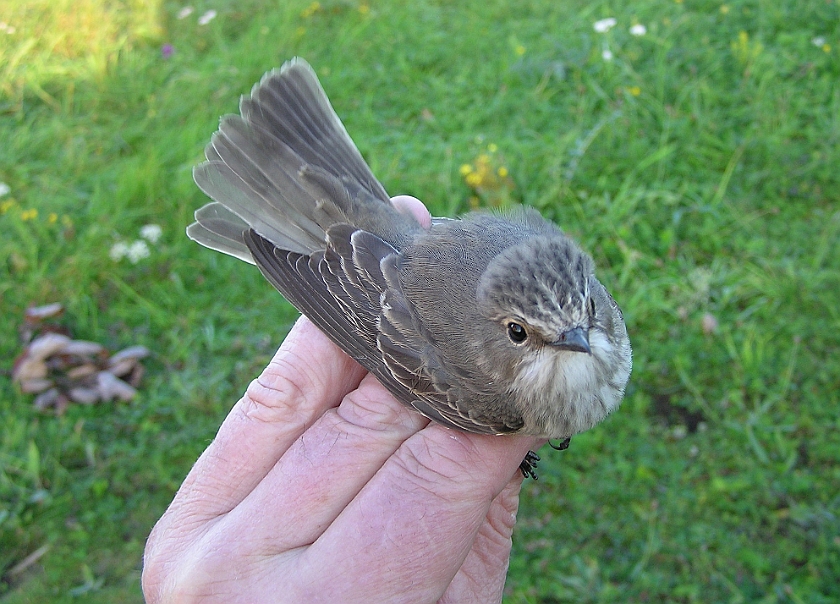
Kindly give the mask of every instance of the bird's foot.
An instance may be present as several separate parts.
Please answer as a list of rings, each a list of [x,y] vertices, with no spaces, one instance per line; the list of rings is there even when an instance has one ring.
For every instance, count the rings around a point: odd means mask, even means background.
[[[519,466],[520,470],[525,478],[531,478],[538,481],[538,477],[536,470],[537,463],[540,461],[540,457],[533,451],[529,451]]]
[[[569,448],[571,439],[571,437],[569,437],[564,440],[558,445],[554,445],[550,440],[548,443],[551,448],[558,451],[563,451]]]
[[[522,473],[525,478],[531,478],[538,481],[538,476],[536,472],[537,463],[540,461],[540,457],[533,451],[529,451],[519,466]],[[562,451],[569,448],[571,437],[569,437],[562,441],[557,445],[555,445],[549,441],[549,446],[555,450]]]

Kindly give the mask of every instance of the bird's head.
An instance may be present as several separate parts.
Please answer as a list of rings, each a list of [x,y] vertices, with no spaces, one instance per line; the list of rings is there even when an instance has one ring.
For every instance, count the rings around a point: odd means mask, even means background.
[[[531,433],[539,432],[550,438],[564,438],[589,428],[619,405],[630,370],[630,346],[619,308],[594,276],[594,265],[590,257],[564,234],[531,237],[501,252],[488,265],[479,281],[476,292],[479,310],[488,322],[497,359],[497,366],[484,368],[497,380],[507,384],[510,394],[522,412]]]

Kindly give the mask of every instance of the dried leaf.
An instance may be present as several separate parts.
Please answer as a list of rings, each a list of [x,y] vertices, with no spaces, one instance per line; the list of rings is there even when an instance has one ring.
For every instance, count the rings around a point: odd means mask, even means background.
[[[33,323],[41,321],[61,315],[64,311],[64,306],[60,303],[54,303],[33,307],[28,308],[25,312],[25,320],[28,322]]]
[[[80,380],[96,373],[99,369],[94,365],[90,363],[85,363],[69,370],[66,374],[67,377],[72,380]]]
[[[60,351],[71,341],[70,338],[64,335],[53,333],[48,333],[34,339],[27,347],[27,357],[42,360]]]
[[[15,361],[12,371],[12,379],[20,385],[23,392],[37,394],[33,404],[39,409],[55,408],[56,413],[62,413],[70,403],[93,404],[101,400],[129,400],[136,396],[136,388],[145,372],[139,360],[151,354],[145,346],[131,346],[109,357],[104,346],[96,342],[71,339],[68,331],[58,326],[41,322],[64,313],[63,304],[56,303],[29,308],[26,312],[22,333],[25,342],[32,338],[33,332],[41,332],[26,345],[23,351]]]
[[[131,386],[107,371],[103,371],[97,374],[97,386],[102,399],[105,401],[109,401],[115,398],[125,401],[131,400],[136,395],[137,391]]]
[[[113,367],[115,365],[126,359],[133,359],[137,360],[144,358],[150,354],[150,352],[145,346],[136,345],[124,349],[111,356],[109,360],[109,366]]]
[[[95,388],[90,388],[76,387],[69,390],[70,399],[77,403],[90,405],[96,403],[100,398],[100,392]]]
[[[46,364],[42,359],[32,358],[28,356],[21,357],[12,369],[12,379],[16,382],[22,382],[37,379],[41,379],[46,377],[48,373],[48,369]]]
[[[127,358],[113,365],[109,360],[109,372],[118,377],[122,377],[130,373],[138,363],[138,359]]]
[[[59,390],[56,388],[53,388],[41,393],[34,399],[33,403],[36,408],[42,411],[57,404],[60,394]]]
[[[85,356],[93,356],[98,354],[105,349],[100,343],[78,340],[72,340],[61,350],[61,354]]]
[[[28,394],[32,394],[42,392],[46,390],[54,385],[53,381],[49,379],[37,378],[35,379],[28,379],[20,382],[21,391]]]
[[[143,377],[145,374],[145,369],[143,365],[138,362],[129,376],[124,380],[133,387],[138,388]]]

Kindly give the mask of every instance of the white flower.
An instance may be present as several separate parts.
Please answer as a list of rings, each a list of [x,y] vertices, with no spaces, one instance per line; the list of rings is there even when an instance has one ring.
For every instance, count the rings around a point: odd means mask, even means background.
[[[812,39],[811,42],[814,46],[819,47],[820,47],[824,46],[826,42],[826,38],[823,36],[817,36]]]
[[[127,248],[126,255],[131,262],[135,264],[141,259],[149,257],[150,251],[146,242],[142,240],[135,241]]]
[[[217,11],[213,9],[210,9],[203,14],[198,20],[198,25],[207,25],[211,21],[217,16]]]
[[[613,57],[614,56],[612,52],[609,48],[605,48],[602,52],[602,58],[606,61],[612,61]]]
[[[598,33],[605,33],[612,29],[617,23],[617,19],[610,17],[596,21],[593,25],[594,30]]]
[[[109,255],[112,260],[116,262],[120,260],[127,255],[129,248],[125,242],[119,241],[112,246],[109,252]]]
[[[189,16],[194,12],[194,8],[191,6],[184,6],[177,14],[177,19],[181,20]]]
[[[148,241],[152,244],[156,244],[160,238],[162,234],[162,229],[159,225],[155,224],[147,224],[140,229],[140,236],[144,239]]]
[[[641,24],[635,24],[629,30],[631,35],[636,36],[642,36],[646,34],[647,30],[645,26]]]
[[[6,183],[2,182],[0,182],[0,197],[2,197],[10,193],[11,189],[10,188]]]
[[[10,34],[10,35],[15,33],[16,29],[14,26],[12,26],[5,22],[0,22],[0,31],[7,33],[5,34]]]

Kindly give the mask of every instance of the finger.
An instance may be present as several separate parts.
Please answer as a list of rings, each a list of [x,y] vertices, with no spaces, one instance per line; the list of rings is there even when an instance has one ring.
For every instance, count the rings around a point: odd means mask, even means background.
[[[246,394],[234,407],[220,428],[216,437],[196,463],[176,495],[172,503],[151,534],[146,553],[157,545],[157,540],[166,534],[167,544],[187,541],[185,534],[200,529],[210,520],[230,511],[258,484],[300,434],[330,407],[337,405],[343,395],[356,387],[365,372],[329,340],[307,319],[301,318],[294,326],[268,367],[249,387]]]
[[[367,375],[358,388],[346,396],[339,407],[329,410],[292,445],[260,484],[214,530],[222,543],[227,539],[226,535],[233,534],[252,544],[253,554],[265,556],[311,544],[319,537],[405,440],[428,424],[428,420],[398,401],[371,375]]]
[[[411,215],[420,223],[423,228],[429,229],[431,225],[431,214],[422,202],[418,199],[414,197],[406,195],[400,195],[392,198],[390,203],[401,213]]]
[[[523,478],[521,473],[517,472],[493,502],[477,534],[471,550],[438,604],[454,604],[464,602],[478,602],[489,603],[502,601],[512,543],[512,537],[519,501],[519,496]]]
[[[535,440],[529,437],[499,437],[464,434],[433,424],[407,440],[316,542],[300,556],[295,574],[299,579],[296,586],[318,585],[318,593],[345,602],[395,601],[416,602],[435,601],[441,597],[466,558],[494,500],[517,471],[520,462]],[[376,581],[359,582],[358,577],[367,576],[370,570],[388,568],[387,575]],[[321,565],[323,560],[330,560],[330,576],[324,581]],[[296,600],[307,601],[309,593],[295,593]],[[405,584],[414,586],[408,595],[405,591]]]
[[[204,589],[206,585],[216,586],[209,592],[200,594],[204,601],[229,603],[265,601],[266,595],[273,593],[277,584],[287,585],[296,582],[293,560],[327,528],[397,448],[411,435],[427,424],[428,420],[399,402],[369,374],[356,390],[346,396],[339,407],[329,410],[293,444],[255,489],[234,509],[209,525],[180,560],[169,586],[182,594]]]

